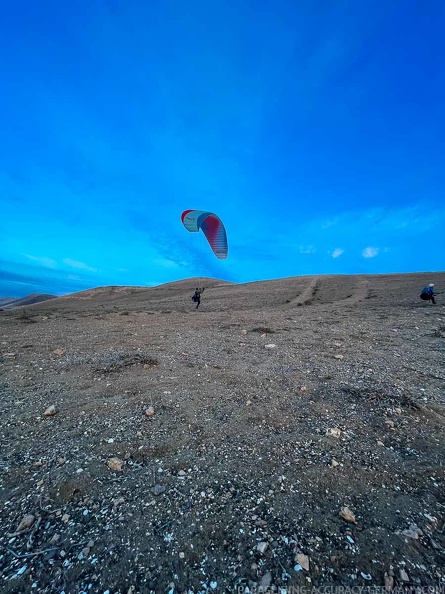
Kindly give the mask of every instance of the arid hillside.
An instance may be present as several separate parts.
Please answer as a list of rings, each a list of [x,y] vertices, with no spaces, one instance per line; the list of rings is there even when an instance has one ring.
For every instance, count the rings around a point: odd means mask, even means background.
[[[435,305],[419,300],[420,288],[433,281],[438,291],[445,287],[445,273],[398,275],[297,277],[238,285],[207,278],[200,309],[190,300],[198,281],[191,279],[156,287],[103,287],[0,313],[0,446],[1,470],[0,571],[2,593],[157,593],[297,592],[296,587],[359,586],[370,591],[376,586],[400,587],[445,586],[445,293]]]

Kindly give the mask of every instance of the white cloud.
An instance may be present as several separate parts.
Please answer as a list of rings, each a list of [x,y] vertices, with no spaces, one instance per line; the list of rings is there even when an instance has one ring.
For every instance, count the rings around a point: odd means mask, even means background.
[[[85,270],[91,272],[97,272],[97,269],[91,267],[85,263],[78,261],[77,261],[70,259],[64,259],[63,262],[67,265],[73,268],[78,269]]]
[[[363,250],[362,255],[365,258],[372,258],[378,255],[379,253],[379,248],[368,246]]]
[[[336,248],[332,253],[332,257],[335,258],[339,257],[340,256],[344,253],[344,250],[340,248]]]
[[[53,269],[56,268],[56,262],[53,260],[49,258],[45,257],[38,257],[26,254],[25,253],[25,257],[40,264],[45,267]]]

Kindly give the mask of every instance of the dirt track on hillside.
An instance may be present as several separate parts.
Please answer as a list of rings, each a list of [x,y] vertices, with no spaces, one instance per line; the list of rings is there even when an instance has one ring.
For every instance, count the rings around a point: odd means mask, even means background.
[[[436,306],[419,301],[419,289],[433,278],[437,286],[445,286],[445,274],[324,277],[302,277],[237,285],[207,279],[200,311],[190,302],[196,279],[152,288],[104,288],[42,303],[30,308],[0,312],[1,477],[0,572],[3,592],[70,593],[220,592],[291,591],[297,586],[445,586],[445,360],[445,295]],[[21,520],[28,515],[29,526],[17,531]],[[52,404],[57,414],[43,415]]]

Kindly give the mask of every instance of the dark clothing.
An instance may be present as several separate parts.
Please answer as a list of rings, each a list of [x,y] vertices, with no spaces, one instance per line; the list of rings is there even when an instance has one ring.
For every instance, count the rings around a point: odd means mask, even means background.
[[[202,291],[201,291],[198,289],[196,289],[194,296],[194,297],[193,301],[197,303],[196,308],[197,310],[200,304],[200,298]]]
[[[428,301],[432,301],[433,304],[436,304],[435,298],[434,298],[437,294],[432,287],[427,286],[422,289],[420,297],[423,300]]]

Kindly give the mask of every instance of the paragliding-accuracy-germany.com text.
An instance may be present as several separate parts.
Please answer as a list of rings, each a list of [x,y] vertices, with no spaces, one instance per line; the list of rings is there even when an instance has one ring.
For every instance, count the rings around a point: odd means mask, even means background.
[[[250,594],[445,594],[445,584],[434,586],[423,586],[405,585],[395,586],[391,589],[384,586],[288,586],[275,586],[271,585],[266,588],[260,586],[248,589],[244,586],[238,586],[236,590],[236,594],[246,594],[247,591]]]

